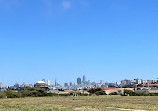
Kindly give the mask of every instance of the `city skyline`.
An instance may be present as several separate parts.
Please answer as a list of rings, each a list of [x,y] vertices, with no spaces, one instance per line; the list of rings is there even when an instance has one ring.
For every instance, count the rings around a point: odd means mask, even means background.
[[[6,81],[8,80],[4,81],[6,80],[1,80],[0,82],[4,82],[2,83],[6,86],[7,85],[12,85],[16,83],[22,84],[23,83],[33,84],[40,80],[45,79],[46,81],[49,80],[52,82],[50,83],[55,85],[55,79],[59,84],[63,84],[62,85],[67,82],[68,84],[70,82],[77,83],[76,80],[78,77],[82,78],[81,79],[81,83],[83,79],[82,80],[83,75],[79,75],[81,76],[77,76],[76,77],[71,79],[70,81],[70,79],[68,80],[62,79],[64,78],[56,78],[58,77],[52,78],[52,79],[47,77],[45,78],[34,79],[30,82],[31,81],[26,81],[22,79],[18,81],[14,81],[14,79],[12,82]],[[107,80],[109,79],[104,79],[98,78],[97,80],[95,79],[89,79],[91,78],[87,79],[95,82],[98,82],[99,84],[100,80],[104,80],[104,82],[107,82],[114,83],[121,80],[126,79],[130,80],[134,79],[139,78],[146,80],[153,80],[157,78],[157,76],[154,77],[156,78],[154,78],[150,77],[152,78],[139,77],[135,77],[131,78],[133,77],[127,78],[122,77],[121,79],[117,79],[116,81],[112,79]]]
[[[146,80],[142,78],[136,78],[130,79],[126,78],[116,81],[112,82],[108,80],[102,79],[98,80],[100,81],[95,81],[89,80],[91,79],[86,80],[86,75],[82,75],[82,76],[76,78],[76,81],[75,79],[73,80],[66,80],[65,82],[61,83],[59,79],[59,82],[55,77],[54,81],[53,79],[43,79],[45,78],[32,82],[34,83],[29,83],[25,81],[21,82],[23,83],[15,82],[13,84],[9,84],[5,83],[2,81],[0,81],[0,84],[3,84],[1,85],[6,87],[7,86],[11,86],[15,84],[20,84],[18,85],[23,84],[32,84],[32,85],[39,81],[44,81],[46,84],[51,85],[57,86],[58,85],[65,86],[65,83],[71,86],[70,84],[75,84],[75,85],[79,84],[78,85],[84,84],[86,83],[87,85],[87,82],[91,82],[91,83],[95,82],[96,84],[100,83],[103,84],[108,83],[112,83],[116,84],[121,81],[128,80],[132,81],[130,80],[140,79],[143,84],[143,80],[148,81],[158,81],[158,78],[150,79],[146,79]]]

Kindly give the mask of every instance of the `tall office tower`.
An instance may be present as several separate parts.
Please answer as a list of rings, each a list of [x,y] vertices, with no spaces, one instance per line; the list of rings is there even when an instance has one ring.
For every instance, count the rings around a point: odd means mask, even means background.
[[[57,86],[57,82],[55,78],[55,86]]]
[[[72,82],[70,82],[70,86],[72,86]]]
[[[86,78],[84,74],[83,76],[83,83],[87,82],[86,81]]]
[[[68,83],[64,83],[64,87],[68,87]]]
[[[81,84],[81,78],[79,76],[77,79],[77,84]]]
[[[0,86],[0,88],[3,88],[3,83],[1,81]]]
[[[49,87],[51,85],[50,80],[47,80],[47,83]]]

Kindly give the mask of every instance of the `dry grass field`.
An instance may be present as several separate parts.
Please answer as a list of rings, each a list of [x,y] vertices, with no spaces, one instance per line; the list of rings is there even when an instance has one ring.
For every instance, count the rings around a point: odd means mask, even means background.
[[[0,111],[158,111],[158,97],[150,96],[140,96],[130,97],[112,96],[89,96],[83,97],[84,96],[80,97],[36,97],[25,98],[5,99],[0,99]]]

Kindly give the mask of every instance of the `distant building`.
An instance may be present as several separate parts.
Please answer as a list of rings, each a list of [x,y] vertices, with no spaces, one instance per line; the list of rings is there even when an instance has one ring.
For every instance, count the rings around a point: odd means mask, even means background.
[[[147,80],[147,84],[152,84],[153,82],[153,80]]]
[[[49,87],[51,85],[50,80],[47,80],[47,83]]]
[[[57,80],[55,78],[55,86],[57,86]]]
[[[102,84],[101,87],[103,88],[107,88],[109,86],[106,84]]]
[[[1,81],[0,86],[0,88],[3,88],[3,83]]]
[[[116,82],[116,85],[119,86],[121,85],[121,82]]]
[[[86,81],[86,78],[84,74],[83,76],[83,83],[87,82]]]
[[[147,84],[147,80],[143,80],[142,82],[143,84]]]
[[[100,80],[100,84],[104,84],[104,80]]]
[[[142,84],[143,82],[143,80],[141,79],[133,79],[136,80],[136,84]]]
[[[122,79],[121,84],[122,86],[131,84],[131,81],[127,79],[123,80]]]
[[[72,86],[72,82],[70,82],[70,86]]]
[[[81,78],[79,76],[77,79],[77,84],[81,84]]]
[[[25,84],[25,87],[28,88],[33,87],[33,85],[31,84]]]
[[[14,86],[15,90],[17,88],[19,88],[19,84],[17,83],[15,83]]]
[[[158,83],[158,80],[153,80],[153,84],[154,84]]]
[[[88,84],[90,84],[90,80],[88,80]]]
[[[101,87],[102,85],[103,84],[98,84],[98,83],[94,86],[97,87]]]
[[[94,82],[92,82],[91,85],[95,86],[97,84]]]
[[[115,87],[116,85],[116,83],[110,83],[109,82],[108,87]]]
[[[68,87],[68,83],[64,83],[64,87]]]
[[[136,84],[136,80],[131,80],[131,84]]]
[[[34,83],[34,87],[38,87],[44,89],[44,90],[48,90],[48,85],[43,81],[38,81],[35,85]]]
[[[42,81],[46,82],[45,79],[42,79]]]

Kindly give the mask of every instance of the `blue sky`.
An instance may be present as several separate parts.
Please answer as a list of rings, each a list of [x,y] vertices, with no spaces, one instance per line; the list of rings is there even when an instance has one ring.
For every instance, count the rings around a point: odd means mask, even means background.
[[[0,0],[0,81],[4,82],[7,86],[16,82],[20,83],[24,82],[29,83],[33,83],[44,78],[49,79],[54,83],[54,79],[57,78],[57,81],[62,84],[69,81],[76,82],[76,78],[80,76],[86,75],[87,79],[98,82],[102,80],[113,82],[119,81],[126,78],[129,79],[139,78],[146,79],[156,79],[158,76],[158,13],[158,0],[82,0]]]

